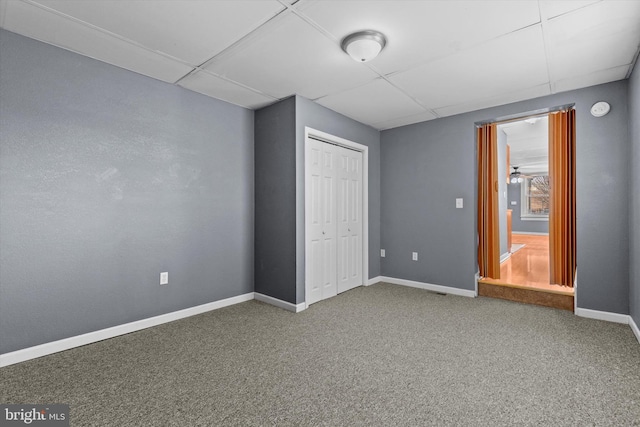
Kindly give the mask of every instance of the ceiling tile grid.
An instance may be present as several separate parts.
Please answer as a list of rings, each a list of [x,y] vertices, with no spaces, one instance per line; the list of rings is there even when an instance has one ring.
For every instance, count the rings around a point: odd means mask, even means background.
[[[360,85],[377,77],[376,73],[349,58],[332,41],[294,14],[288,14],[267,24],[247,43],[239,45],[232,51],[213,59],[205,68],[214,73],[254,88],[265,88],[261,91],[277,98],[283,98],[295,94],[313,99]]]
[[[182,63],[147,50],[133,42],[119,38],[99,30],[80,21],[62,16],[49,9],[18,1],[5,1],[3,7],[3,15],[0,22],[5,29],[70,50],[89,57],[167,82],[173,83],[176,79],[189,72],[193,68]]]
[[[397,89],[386,80],[380,78],[362,86],[318,99],[318,103],[331,109],[340,109],[344,115],[359,121],[367,120],[376,123],[424,113],[427,111],[413,100]],[[384,108],[379,107],[384,104]]]
[[[186,0],[0,0],[0,27],[81,54],[250,109],[258,109],[295,93],[380,130],[621,79],[628,77],[640,45],[640,0],[464,0],[452,2],[445,0],[316,1],[312,0],[224,0],[208,1]],[[385,33],[388,45],[377,58],[367,63],[357,63],[340,50],[340,41],[351,32],[371,28]]]
[[[146,0],[91,0],[35,0],[40,4],[112,33],[117,34],[126,39],[135,41],[152,51],[162,52],[192,65],[199,65],[220,52],[225,48],[285,9],[282,4],[274,0],[249,1],[245,0],[218,0],[214,2],[196,1],[186,3],[179,0],[150,1]]]

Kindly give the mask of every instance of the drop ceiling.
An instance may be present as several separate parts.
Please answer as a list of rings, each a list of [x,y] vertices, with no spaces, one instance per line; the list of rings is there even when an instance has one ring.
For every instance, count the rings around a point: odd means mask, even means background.
[[[538,117],[501,124],[497,127],[505,132],[510,149],[510,165],[518,167],[521,172],[525,174],[535,174],[548,172],[548,116],[538,116]]]
[[[640,46],[640,0],[564,1],[560,0],[494,1],[398,1],[232,0],[228,1],[156,0],[0,0],[0,27],[108,63],[250,109],[257,109],[297,94],[380,130],[627,78],[630,74]],[[342,37],[364,28],[384,32],[389,42],[380,56],[368,63],[355,62],[339,49]]]

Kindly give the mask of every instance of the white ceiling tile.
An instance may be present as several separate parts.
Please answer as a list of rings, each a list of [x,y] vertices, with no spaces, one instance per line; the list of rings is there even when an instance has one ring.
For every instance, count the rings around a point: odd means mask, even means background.
[[[343,53],[339,46],[293,14],[289,14],[273,20],[263,27],[251,37],[212,61],[206,68],[214,73],[254,88],[263,88],[263,92],[277,98],[282,98],[294,94],[313,99],[363,84],[378,76],[362,64],[357,63]]]
[[[519,90],[514,92],[492,97],[488,97],[483,99],[470,102],[463,102],[459,104],[451,106],[436,109],[435,111],[440,117],[444,117],[483,109],[511,103],[545,96],[551,94],[550,88],[548,84],[544,84],[533,87]]]
[[[350,0],[337,2],[319,1],[300,6],[301,12],[332,34],[338,40],[355,31],[369,29],[380,31],[386,35],[388,43],[384,51],[370,63],[384,74],[406,69],[418,64],[448,55],[496,37],[539,22],[538,2],[526,1],[372,1],[366,2]]]
[[[373,124],[373,127],[379,130],[383,130],[390,129],[406,125],[427,121],[437,118],[436,116],[429,112],[425,112],[415,115],[407,116],[399,118]]]
[[[368,84],[319,99],[317,103],[366,124],[371,124],[425,112],[425,110],[409,97],[383,79],[378,79]],[[379,108],[383,104],[386,108]]]
[[[235,104],[246,108],[255,109],[263,107],[277,101],[276,99],[260,94],[248,89],[202,71],[189,75],[179,82],[179,85],[190,90]]]
[[[36,39],[142,74],[161,80],[172,83],[191,71],[192,67],[146,50],[140,47],[56,14],[36,6],[20,1],[11,1],[6,3],[5,15],[3,19],[3,28]]]
[[[564,79],[552,83],[552,89],[553,93],[563,92],[576,89],[610,82],[624,79],[630,67],[629,65],[625,65],[605,70],[600,70],[586,75],[574,76]]]
[[[543,40],[541,26],[537,25],[493,40],[476,49],[471,49],[443,59],[400,73],[390,76],[390,80],[410,93],[428,108],[437,109],[511,93],[525,87],[537,86],[548,82]]]
[[[193,65],[200,65],[282,10],[284,6],[276,1],[267,0],[257,1],[223,0],[189,2],[173,0],[158,1],[138,0],[133,1],[107,0],[94,1],[78,0],[37,0],[38,3],[138,43],[152,50],[165,53]]]
[[[548,21],[545,26],[550,73],[553,81],[566,79],[576,75],[582,75],[631,63],[637,50],[640,39],[640,1],[602,1]]]
[[[550,19],[555,17],[584,7],[596,3],[602,0],[540,0],[539,2],[541,15],[543,19]]]

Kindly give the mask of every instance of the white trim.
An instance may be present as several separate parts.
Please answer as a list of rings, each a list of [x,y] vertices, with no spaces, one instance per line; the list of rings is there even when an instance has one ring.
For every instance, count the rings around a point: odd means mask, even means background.
[[[455,295],[469,297],[473,298],[476,297],[476,293],[472,290],[463,289],[433,284],[414,281],[383,276],[381,278],[383,282],[399,285],[423,289],[431,291]]]
[[[376,276],[378,277],[371,278],[366,282],[364,286],[370,286],[372,285],[380,282],[383,281],[381,276]]]
[[[630,316],[622,314],[595,310],[582,308],[575,308],[575,315],[582,317],[624,324],[629,324]]]
[[[70,349],[126,334],[210,311],[248,301],[254,299],[254,292],[208,303],[185,309],[152,317],[84,334],[50,342],[0,355],[0,367],[3,367]]]
[[[477,297],[478,295],[478,284],[480,276],[479,277],[479,272],[475,272],[477,273],[474,276],[475,288],[475,293],[474,297]]]
[[[574,313],[576,313],[576,311],[578,308],[578,284],[577,286],[578,281],[577,266],[576,268],[574,280],[574,287],[573,285],[574,291]]]
[[[307,196],[309,184],[306,179],[307,175],[306,165],[308,140],[310,136],[337,145],[352,149],[361,152],[363,156],[362,197],[362,275],[362,285],[366,286],[369,269],[369,217],[368,202],[369,190],[368,186],[369,178],[368,174],[369,162],[368,146],[361,144],[339,137],[305,126],[304,155],[304,189],[305,211],[307,208]],[[310,271],[309,265],[306,261],[307,255],[310,251],[307,237],[310,233],[306,213],[305,214],[305,298],[310,293],[308,288]]]
[[[640,330],[634,320],[630,315],[629,317],[629,324],[635,336],[639,343],[640,343]]]
[[[306,303],[295,304],[285,301],[266,295],[260,293],[254,292],[254,298],[259,301],[293,312],[296,313],[300,312],[306,309],[307,307]]]
[[[511,257],[511,252],[507,252],[501,255],[499,263],[502,263]]]
[[[549,217],[547,216],[521,216],[520,219],[522,221],[543,221],[547,222],[549,221]]]
[[[512,230],[512,234],[516,234],[531,235],[543,235],[548,236],[549,233],[539,232],[532,232],[518,231]]]

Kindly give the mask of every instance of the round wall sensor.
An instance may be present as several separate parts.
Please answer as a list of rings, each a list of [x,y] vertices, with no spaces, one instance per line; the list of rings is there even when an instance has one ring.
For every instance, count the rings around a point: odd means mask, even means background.
[[[609,103],[602,101],[598,101],[600,102],[597,102],[592,106],[590,111],[593,116],[597,117],[601,117],[609,113],[610,109],[610,104],[607,104]]]

